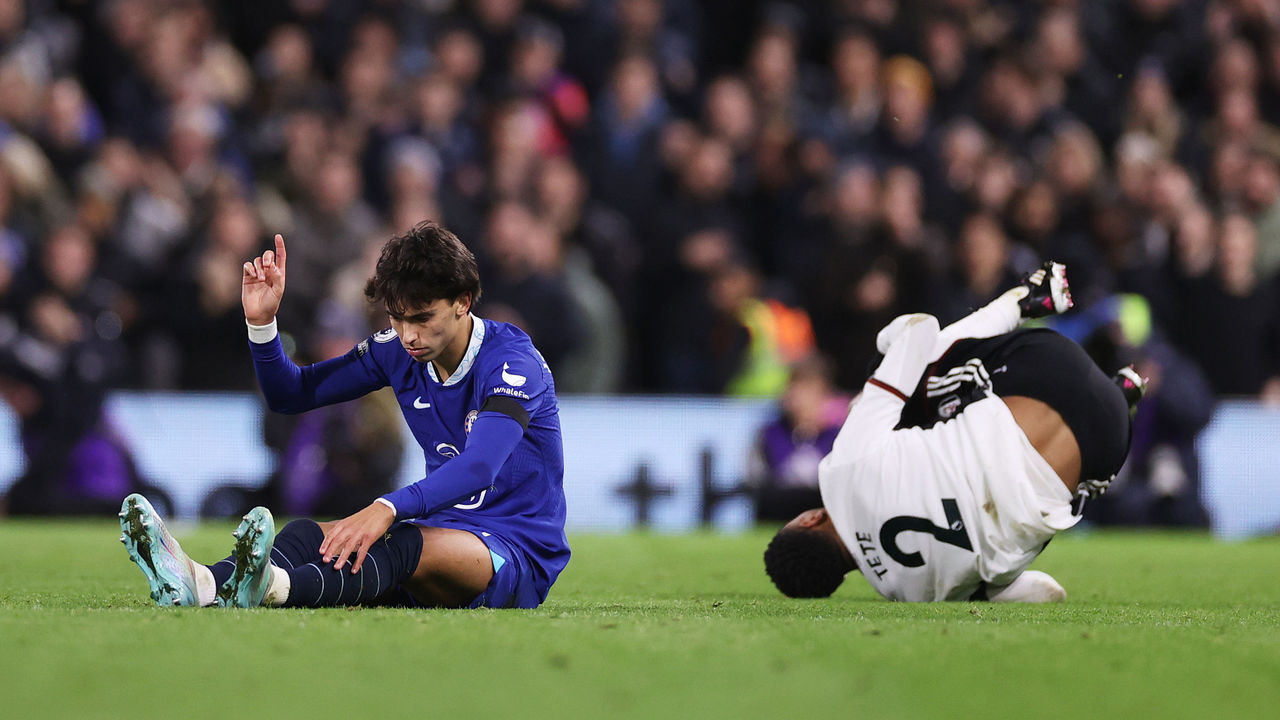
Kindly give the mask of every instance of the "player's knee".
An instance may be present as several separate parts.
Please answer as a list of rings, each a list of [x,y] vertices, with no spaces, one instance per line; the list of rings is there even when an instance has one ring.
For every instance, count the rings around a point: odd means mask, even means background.
[[[410,523],[395,523],[383,538],[388,549],[405,568],[414,568],[420,565],[420,560],[423,555],[424,539],[423,530],[420,526]]]
[[[764,556],[766,571],[774,584],[785,596],[796,598],[817,598],[830,596],[843,581],[846,570],[841,552],[830,537],[805,528],[789,527],[779,531],[767,547]]]
[[[319,534],[323,536],[324,531],[321,524],[313,520],[302,518],[291,520],[276,534],[294,534],[305,537]]]

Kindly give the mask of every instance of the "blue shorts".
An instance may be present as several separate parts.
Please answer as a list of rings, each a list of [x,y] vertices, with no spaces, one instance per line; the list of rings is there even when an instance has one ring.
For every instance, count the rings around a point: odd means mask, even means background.
[[[483,607],[499,609],[513,608],[530,609],[538,607],[542,601],[529,559],[523,551],[508,541],[489,532],[470,528],[452,528],[465,529],[478,537],[488,548],[493,566],[494,574],[485,590],[472,600],[468,607],[472,609]],[[426,527],[437,527],[424,521],[409,521]],[[404,597],[409,598],[409,593],[403,592]],[[447,524],[438,527],[452,527]],[[419,606],[415,601],[412,605]]]
[[[494,575],[485,590],[472,601],[469,607],[510,608],[532,609],[540,606],[542,599],[537,589],[530,564],[524,552],[500,537],[484,531],[473,531],[485,544],[489,550],[494,569]]]

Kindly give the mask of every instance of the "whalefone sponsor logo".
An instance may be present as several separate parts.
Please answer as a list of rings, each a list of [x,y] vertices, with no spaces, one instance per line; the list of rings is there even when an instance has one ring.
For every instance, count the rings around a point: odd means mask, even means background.
[[[509,363],[504,363],[501,375],[503,382],[513,387],[517,388],[523,386],[527,381],[527,377],[517,374],[508,372],[509,368]]]

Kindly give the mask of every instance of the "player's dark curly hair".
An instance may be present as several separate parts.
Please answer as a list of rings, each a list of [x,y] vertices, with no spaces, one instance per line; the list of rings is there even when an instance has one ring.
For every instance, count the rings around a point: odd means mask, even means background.
[[[830,596],[843,581],[846,573],[842,553],[831,537],[814,531],[794,527],[781,529],[770,542],[764,553],[766,571],[776,587],[786,596],[796,598],[818,598]]]
[[[364,293],[371,302],[383,304],[391,316],[404,316],[408,310],[427,305],[438,299],[453,300],[470,293],[472,305],[481,297],[481,287],[475,255],[451,232],[436,222],[424,221],[403,234],[391,238],[383,247],[373,276],[368,280]]]

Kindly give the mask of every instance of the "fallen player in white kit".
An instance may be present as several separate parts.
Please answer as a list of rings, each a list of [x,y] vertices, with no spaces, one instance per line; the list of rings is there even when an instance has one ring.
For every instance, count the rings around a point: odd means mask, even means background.
[[[933,315],[902,315],[878,334],[877,347],[885,356],[855,401],[830,453],[820,464],[819,479],[824,507],[806,511],[781,528],[765,552],[766,570],[779,590],[791,597],[826,597],[836,589],[849,571],[859,570],[885,598],[906,601],[985,600],[1000,602],[1048,602],[1065,600],[1065,590],[1047,573],[1025,570],[1053,536],[1078,522],[1085,498],[1102,491],[1123,462],[1129,445],[1131,407],[1141,396],[1144,382],[1128,367],[1110,379],[1071,341],[1048,329],[1016,329],[1022,319],[1063,312],[1072,305],[1063,265],[1051,262],[982,309],[942,330]]]

